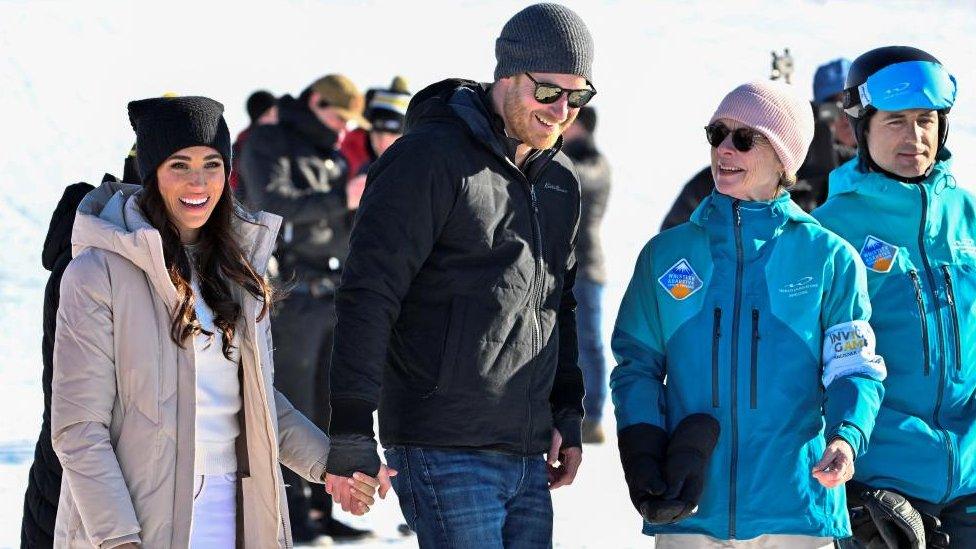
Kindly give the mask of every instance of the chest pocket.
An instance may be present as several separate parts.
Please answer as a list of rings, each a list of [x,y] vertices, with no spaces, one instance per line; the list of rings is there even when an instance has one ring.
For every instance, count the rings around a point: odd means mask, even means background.
[[[968,382],[976,385],[976,331],[976,266],[972,263],[958,263],[941,266],[939,271],[945,285],[946,305],[948,309],[949,324],[946,331],[951,348],[947,348],[947,358],[951,359],[952,378],[957,382]]]

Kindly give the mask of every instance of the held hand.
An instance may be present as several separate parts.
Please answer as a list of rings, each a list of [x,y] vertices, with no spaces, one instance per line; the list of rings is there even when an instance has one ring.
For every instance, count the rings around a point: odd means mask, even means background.
[[[853,449],[845,440],[837,438],[831,441],[825,450],[822,459],[813,467],[812,474],[825,488],[833,488],[839,486],[852,478],[854,474],[854,462]]]
[[[554,490],[560,487],[572,484],[574,480],[582,461],[582,449],[578,447],[561,448],[562,444],[562,436],[557,429],[553,429],[551,446],[547,456],[547,465],[549,481],[549,489]]]
[[[397,471],[382,465],[376,479],[359,472],[354,473],[352,478],[326,474],[326,492],[332,496],[340,505],[342,509],[355,515],[362,515],[369,511],[371,506],[375,503],[373,496],[377,491],[383,500],[391,487],[390,478],[397,475]]]

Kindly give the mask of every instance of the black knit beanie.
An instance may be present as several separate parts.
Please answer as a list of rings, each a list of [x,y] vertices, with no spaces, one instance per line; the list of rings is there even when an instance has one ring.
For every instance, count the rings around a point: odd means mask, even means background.
[[[593,41],[587,26],[576,13],[561,4],[542,3],[529,6],[516,14],[505,24],[495,44],[495,52],[497,63],[494,75],[495,80],[526,72],[536,72],[579,75],[592,82]]]
[[[276,103],[276,99],[273,94],[265,90],[258,90],[251,94],[247,100],[246,107],[251,123],[255,123],[262,115]]]
[[[169,156],[184,148],[201,145],[212,147],[223,156],[225,176],[230,173],[232,156],[229,130],[222,115],[224,107],[220,102],[204,97],[192,96],[150,98],[134,101],[127,104],[130,122],[136,134],[136,158],[141,179],[145,182]]]

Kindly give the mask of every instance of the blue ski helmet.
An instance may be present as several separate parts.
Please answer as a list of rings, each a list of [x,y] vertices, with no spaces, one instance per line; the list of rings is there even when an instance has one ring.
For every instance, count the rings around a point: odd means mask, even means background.
[[[853,61],[848,74],[844,94],[843,106],[852,123],[858,145],[859,156],[864,163],[872,164],[866,143],[866,130],[871,116],[878,111],[896,111],[910,109],[925,109],[937,111],[939,123],[939,153],[944,148],[948,132],[948,114],[955,101],[957,89],[955,77],[948,73],[939,60],[923,50],[906,46],[887,46],[868,51]]]
[[[819,103],[825,103],[832,97],[842,93],[846,87],[845,83],[851,66],[851,61],[845,58],[839,58],[818,67],[814,75],[813,84],[814,102]]]

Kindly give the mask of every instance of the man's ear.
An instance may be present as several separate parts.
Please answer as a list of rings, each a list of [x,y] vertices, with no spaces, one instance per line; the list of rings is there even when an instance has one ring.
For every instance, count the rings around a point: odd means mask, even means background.
[[[308,103],[308,108],[314,110],[321,99],[321,93],[313,91],[309,94]]]

